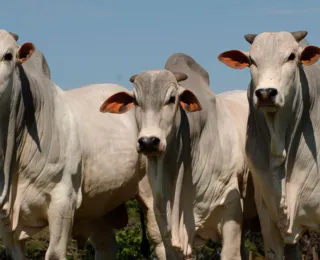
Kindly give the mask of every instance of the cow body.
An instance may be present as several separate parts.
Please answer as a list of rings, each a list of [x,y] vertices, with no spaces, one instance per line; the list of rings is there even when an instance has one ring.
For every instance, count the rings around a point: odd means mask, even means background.
[[[309,46],[304,39],[306,32],[278,32],[246,36],[247,41],[252,44],[249,53],[234,51],[225,52],[219,56],[220,60],[232,67],[250,66],[252,78],[248,90],[248,98],[250,106],[246,146],[246,153],[253,176],[256,193],[256,199],[264,240],[267,259],[282,259],[284,244],[296,244],[303,232],[308,228],[319,229],[320,188],[319,181],[319,144],[320,140],[319,127],[320,117],[319,113],[320,95],[320,65],[316,62],[320,56],[320,49],[315,46]],[[287,259],[300,259],[298,254]],[[240,62],[235,66],[235,62]]]
[[[134,104],[139,130],[137,149],[147,156],[148,176],[154,199],[154,209],[162,238],[167,245],[176,249],[181,255],[175,257],[191,257],[193,245],[202,245],[210,239],[217,240],[223,238],[222,259],[240,259],[242,212],[241,192],[239,188],[239,178],[246,180],[248,172],[246,167],[244,146],[248,106],[246,102],[246,93],[242,91],[237,91],[216,95],[209,89],[209,77],[207,72],[189,56],[184,54],[174,54],[166,61],[165,70],[146,71],[130,79],[134,84],[134,89],[131,95],[120,93],[113,96],[102,105],[101,110],[106,112],[119,113],[126,112]],[[122,105],[118,110],[118,104]]]
[[[16,41],[8,32],[0,30],[0,55],[2,59],[0,63],[0,79],[1,89],[0,93],[1,113],[0,132],[1,190],[0,199],[1,213],[0,230],[4,243],[13,259],[24,259],[24,240],[49,225],[50,242],[45,259],[65,259],[67,245],[71,233],[81,240],[90,237],[96,251],[94,259],[115,259],[116,243],[112,228],[120,228],[127,224],[127,215],[123,203],[137,194],[140,177],[139,173],[144,171],[135,147],[137,128],[133,111],[123,116],[104,115],[99,112],[99,104],[112,94],[126,89],[114,84],[93,85],[69,91],[64,91],[51,81],[49,68],[42,54],[36,50],[32,43],[26,43],[19,47]]]

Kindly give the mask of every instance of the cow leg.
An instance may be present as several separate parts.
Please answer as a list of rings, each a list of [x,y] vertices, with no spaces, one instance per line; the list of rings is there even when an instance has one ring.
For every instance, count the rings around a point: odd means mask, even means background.
[[[240,250],[241,252],[242,222],[242,207],[240,199],[240,195],[238,196],[233,196],[229,195],[233,198],[228,204],[224,206],[223,214],[222,235],[222,239],[223,243],[221,255],[221,260],[241,260],[241,255]]]
[[[140,189],[140,194],[136,197],[142,210],[143,207],[146,215],[146,224],[149,236],[155,245],[155,254],[159,260],[173,260],[182,259],[181,253],[176,251],[169,245],[165,246],[164,242],[163,242],[153,209],[153,198],[151,193],[144,193],[142,189]],[[150,187],[148,182],[147,184],[145,178],[139,185],[143,183],[144,187],[142,188]]]
[[[21,260],[25,259],[25,240],[16,240],[14,237],[14,233],[12,232],[6,232],[2,221],[0,221],[0,235],[3,241],[4,246],[5,244],[7,258],[11,257],[13,259]]]
[[[263,237],[264,245],[265,256],[265,260],[283,260],[284,254],[284,242],[281,236],[280,232],[278,228],[269,216],[265,203],[258,191],[255,195],[256,199],[256,204],[259,217],[260,221],[261,231]]]
[[[24,241],[15,241],[13,246],[14,247],[6,248],[6,255],[8,259],[18,260],[22,260],[25,259],[25,243],[26,241],[22,240]]]
[[[73,196],[64,188],[60,188],[52,192],[52,199],[48,211],[48,217],[50,236],[49,246],[45,256],[45,260],[66,260],[66,253],[69,240],[71,233],[76,202],[75,197],[77,196]]]
[[[21,260],[25,259],[25,240],[19,241],[15,240],[13,237],[12,233],[8,233],[10,234],[8,235],[3,236],[3,234],[1,234],[2,239],[6,248],[6,253],[7,259]]]
[[[95,250],[95,260],[116,259],[116,257],[118,250],[118,245],[116,241],[114,233],[111,227],[106,223],[105,219],[99,219],[101,220],[96,220],[92,222],[91,230],[91,234],[90,238],[93,246]]]

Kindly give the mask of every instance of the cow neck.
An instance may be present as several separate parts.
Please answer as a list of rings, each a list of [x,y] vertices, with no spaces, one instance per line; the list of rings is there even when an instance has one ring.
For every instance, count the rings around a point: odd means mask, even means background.
[[[291,121],[291,126],[287,132],[288,148],[288,158],[286,164],[285,181],[287,185],[284,185],[285,197],[287,200],[289,210],[288,215],[287,233],[293,233],[292,241],[296,241],[299,236],[295,236],[300,230],[295,224],[295,219],[302,194],[306,190],[314,190],[315,186],[310,186],[307,188],[302,188],[305,184],[305,179],[307,176],[301,176],[305,171],[307,169],[311,170],[314,165],[311,163],[306,167],[305,161],[314,161],[317,165],[317,159],[316,134],[318,129],[317,122],[319,119],[319,105],[318,99],[320,95],[319,90],[319,83],[317,82],[319,70],[319,64],[314,65],[306,68],[300,65],[299,70],[299,79],[296,83],[297,91],[293,108],[293,117]],[[308,153],[310,157],[301,154],[305,149],[299,149],[304,147],[304,143],[311,153]],[[311,122],[312,118],[317,118],[316,121]],[[300,169],[294,171],[294,167]]]
[[[267,175],[260,175],[263,185],[268,192],[264,192],[265,195],[271,192],[273,196],[264,197],[269,208],[272,212],[273,217],[277,219],[277,224],[284,238],[291,232],[294,216],[296,209],[295,205],[291,205],[297,201],[291,198],[288,201],[287,184],[290,182],[291,172],[295,160],[290,160],[287,158],[293,157],[299,142],[300,135],[298,134],[302,126],[302,118],[305,113],[309,111],[309,102],[306,96],[305,89],[302,89],[301,82],[301,68],[296,73],[296,79],[291,87],[293,92],[291,101],[286,101],[285,106],[275,114],[270,114],[266,116],[261,113],[256,111],[250,103],[250,111],[254,116],[256,122],[252,123],[256,126],[255,134],[251,135],[249,133],[250,138],[259,138],[260,143],[267,141],[270,145],[269,154],[265,159],[269,160],[268,164]],[[265,120],[268,130],[264,132],[262,121]]]
[[[10,90],[2,104],[0,127],[0,140],[1,144],[0,149],[1,156],[0,157],[0,165],[1,187],[0,207],[3,211],[0,218],[6,218],[9,214],[11,210],[9,200],[8,202],[9,197],[12,178],[12,173],[15,165],[17,142],[16,143],[17,130],[16,132],[17,127],[16,120],[18,112],[19,96],[20,91],[18,75],[14,71],[13,81],[13,85]]]
[[[44,100],[43,91],[53,92],[48,86],[41,86],[35,77],[29,75],[22,64],[18,64],[14,72],[13,81],[13,85],[10,97],[5,111],[9,112],[7,117],[2,117],[0,130],[1,148],[0,164],[2,165],[1,169],[3,178],[2,182],[0,202],[0,206],[4,211],[4,215],[0,216],[4,218],[12,214],[12,205],[15,199],[12,193],[17,189],[10,186],[17,185],[18,179],[17,173],[23,171],[20,166],[20,162],[23,155],[24,151],[28,151],[28,159],[37,153],[42,152],[38,132],[43,132],[42,129],[38,129],[39,125],[44,125],[39,123],[40,108],[45,109],[49,109],[51,100]],[[26,141],[31,135],[32,141]],[[24,167],[27,168],[26,162],[24,162]],[[47,108],[44,107],[44,102]],[[36,158],[35,161],[39,162]]]

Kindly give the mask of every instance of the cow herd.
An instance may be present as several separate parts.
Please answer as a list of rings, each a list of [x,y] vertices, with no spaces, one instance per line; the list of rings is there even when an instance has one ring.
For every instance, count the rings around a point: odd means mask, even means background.
[[[0,233],[9,256],[15,260],[25,259],[25,240],[48,226],[50,237],[45,260],[65,259],[68,242],[71,237],[77,240],[80,247],[89,237],[95,250],[95,260],[116,259],[117,247],[113,230],[126,226],[128,218],[124,203],[135,196],[144,210],[149,235],[155,246],[155,252],[159,260],[192,259],[193,247],[204,245],[209,239],[222,241],[221,260],[247,259],[244,243],[244,232],[251,228],[255,218],[259,219],[265,247],[265,259],[301,259],[296,243],[307,229],[320,229],[320,102],[320,47],[309,45],[305,39],[307,31],[246,34],[244,39],[251,45],[249,52],[237,50],[225,51],[218,56],[219,61],[234,69],[250,68],[250,77],[247,91],[237,90],[215,95],[210,88],[209,74],[191,57],[182,53],[175,53],[167,59],[164,69],[148,70],[131,76],[132,92],[116,84],[94,84],[65,91],[54,83],[44,55],[30,42],[18,44],[18,35],[0,29]]]

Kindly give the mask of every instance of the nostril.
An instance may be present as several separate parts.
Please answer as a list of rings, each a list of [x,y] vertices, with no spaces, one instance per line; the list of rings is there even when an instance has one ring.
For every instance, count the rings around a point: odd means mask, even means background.
[[[154,146],[158,146],[160,143],[160,139],[156,137],[151,137],[151,141]]]
[[[140,138],[139,137],[138,142],[141,147],[145,146],[146,142],[146,138],[142,137],[143,138]]]
[[[275,97],[278,93],[277,89],[273,88],[270,88],[266,91],[268,92],[268,96],[271,97]]]
[[[264,91],[263,89],[259,89],[255,91],[255,94],[258,99],[261,99]]]

